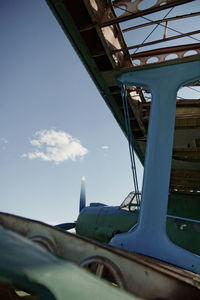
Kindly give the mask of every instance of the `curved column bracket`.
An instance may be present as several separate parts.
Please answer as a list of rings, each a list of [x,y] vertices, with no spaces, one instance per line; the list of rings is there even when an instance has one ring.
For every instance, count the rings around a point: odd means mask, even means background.
[[[143,183],[141,206],[138,225],[126,233],[116,235],[109,244],[134,252],[136,252],[156,258],[200,274],[200,257],[182,248],[177,246],[170,241],[166,233],[166,220],[171,166],[176,106],[176,97],[178,89],[183,85],[196,80],[200,79],[200,60],[168,65],[164,65],[156,67],[140,69],[123,73],[117,78],[121,85],[131,85],[144,87],[151,91],[152,95],[152,101],[149,124]]]

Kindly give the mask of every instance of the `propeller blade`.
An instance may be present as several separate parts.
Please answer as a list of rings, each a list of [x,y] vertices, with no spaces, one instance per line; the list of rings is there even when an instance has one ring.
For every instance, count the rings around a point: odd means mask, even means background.
[[[76,224],[75,222],[71,223],[64,223],[56,225],[55,227],[62,229],[67,230],[75,228]]]
[[[81,211],[86,205],[86,200],[85,185],[85,177],[83,176],[81,180],[81,188],[80,199],[79,212],[81,212]]]

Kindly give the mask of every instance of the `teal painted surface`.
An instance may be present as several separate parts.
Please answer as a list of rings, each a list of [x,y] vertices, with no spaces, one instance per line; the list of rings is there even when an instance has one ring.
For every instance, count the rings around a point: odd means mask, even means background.
[[[62,260],[48,252],[44,249],[30,241],[14,233],[0,227],[0,282],[10,283],[18,288],[34,294],[40,297],[41,300],[67,300],[65,299],[82,300],[97,299],[101,300],[109,299],[113,300],[120,299],[124,300],[139,299],[139,298],[130,295],[123,291],[109,285],[96,277],[81,269],[77,266],[67,261]]]
[[[168,196],[171,166],[176,106],[176,97],[178,89],[183,85],[200,79],[200,60],[195,61],[187,62],[171,65],[164,65],[140,70],[130,71],[120,75],[118,79],[121,85],[132,85],[144,87],[151,91],[152,99],[145,161],[144,176],[142,194],[142,200],[138,223],[136,227],[127,233],[115,236],[111,241],[111,245],[157,258],[167,262],[200,274],[200,258],[182,248],[178,247],[169,240],[166,233],[166,219],[168,203]]]

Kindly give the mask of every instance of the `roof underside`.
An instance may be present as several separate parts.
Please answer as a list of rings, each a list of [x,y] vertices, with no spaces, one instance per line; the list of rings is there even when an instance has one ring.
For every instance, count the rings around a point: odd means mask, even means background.
[[[133,1],[119,0],[78,0],[74,1],[66,0],[46,0],[85,66],[121,128],[126,133],[124,121],[122,100],[119,86],[116,80],[116,76],[123,71],[159,63],[177,63],[183,60],[188,60],[187,56],[200,57],[200,31],[198,25],[200,23],[199,0],[164,0],[147,1],[137,0]],[[200,80],[182,89],[177,96],[177,105],[170,188],[172,192],[196,194],[200,194]],[[140,87],[127,87],[129,98],[129,110],[135,150],[142,163],[144,162],[150,109],[151,105],[151,94]]]

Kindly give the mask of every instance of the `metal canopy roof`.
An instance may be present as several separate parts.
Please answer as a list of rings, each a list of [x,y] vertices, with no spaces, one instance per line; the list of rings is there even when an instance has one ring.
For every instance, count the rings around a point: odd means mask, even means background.
[[[125,133],[122,99],[116,76],[122,72],[134,68],[145,68],[152,65],[177,63],[195,58],[200,59],[200,32],[199,28],[200,20],[200,0],[157,0],[147,1],[137,0],[133,1],[123,0],[78,0],[74,1],[66,0],[47,0],[47,2],[72,44],[120,126]],[[171,192],[179,192],[200,195],[200,80],[184,88],[182,93],[177,95],[177,104],[172,165],[170,186]],[[147,138],[149,115],[151,104],[151,94],[140,87],[127,87],[129,96],[129,109],[135,150],[142,163],[144,162],[146,142]]]

